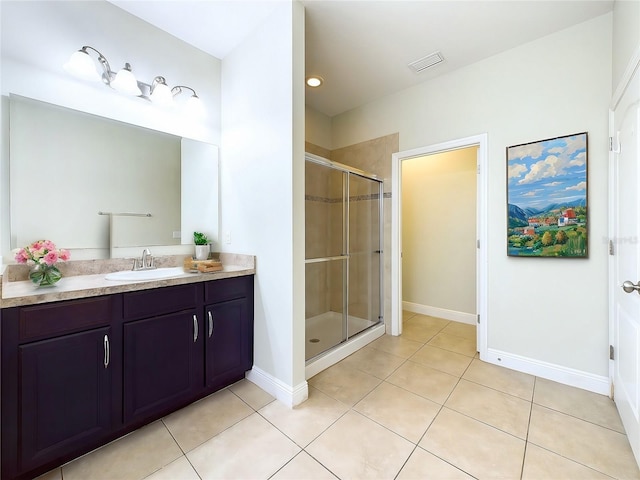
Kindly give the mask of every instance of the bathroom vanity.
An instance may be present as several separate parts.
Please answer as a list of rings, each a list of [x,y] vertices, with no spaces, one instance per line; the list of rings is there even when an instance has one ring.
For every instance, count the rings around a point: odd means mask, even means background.
[[[108,282],[101,273],[86,276],[87,289],[61,285],[67,279],[69,285],[82,285],[82,276],[62,278],[60,290],[45,294],[22,282],[3,282],[1,321],[1,362],[2,478],[32,478],[243,378],[253,364],[253,267],[226,267],[223,271],[210,274],[196,274],[158,281]],[[34,295],[10,296],[18,288],[32,288]]]

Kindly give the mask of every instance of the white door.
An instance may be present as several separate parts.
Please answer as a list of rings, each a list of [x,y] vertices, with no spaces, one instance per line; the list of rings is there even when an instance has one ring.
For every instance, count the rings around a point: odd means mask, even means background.
[[[613,368],[614,398],[636,459],[640,463],[640,285],[640,221],[640,137],[638,131],[640,122],[640,69],[637,70],[613,113],[614,137],[613,196],[613,271],[612,300],[614,357]]]

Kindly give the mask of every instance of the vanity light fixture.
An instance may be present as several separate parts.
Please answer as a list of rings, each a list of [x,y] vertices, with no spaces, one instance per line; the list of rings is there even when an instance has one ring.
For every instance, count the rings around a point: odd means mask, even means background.
[[[150,85],[136,79],[130,64],[126,62],[122,69],[117,72],[112,71],[109,62],[103,54],[91,46],[84,46],[79,50],[73,53],[64,67],[67,72],[81,79],[92,81],[100,81],[117,91],[124,94],[141,97],[161,106],[171,106],[175,104],[174,98],[187,89],[193,93],[184,103],[184,107],[192,113],[201,116],[204,112],[204,108],[194,89],[183,85],[170,88],[163,76],[156,76]],[[89,54],[90,50],[95,53],[102,72],[100,73],[94,61]]]
[[[306,78],[306,82],[307,86],[314,88],[320,87],[323,83],[324,81],[322,77],[318,76],[310,76]]]

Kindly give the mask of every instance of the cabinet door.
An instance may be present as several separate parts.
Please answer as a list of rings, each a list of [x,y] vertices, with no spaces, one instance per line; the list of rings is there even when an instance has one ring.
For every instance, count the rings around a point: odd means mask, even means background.
[[[201,319],[197,318],[195,310],[181,312],[125,323],[123,332],[124,340],[124,423],[135,422],[155,417],[181,406],[195,394],[202,385],[203,348]]]
[[[96,440],[109,433],[111,424],[111,405],[112,371],[110,363],[110,328],[106,327],[19,346],[19,401],[21,405],[19,416],[21,434],[19,454],[19,469],[24,471],[36,467]]]
[[[205,320],[207,328],[206,351],[206,383],[208,388],[224,386],[243,377],[245,372],[251,368],[253,355],[253,331],[248,310],[247,299],[243,297],[207,306]]]

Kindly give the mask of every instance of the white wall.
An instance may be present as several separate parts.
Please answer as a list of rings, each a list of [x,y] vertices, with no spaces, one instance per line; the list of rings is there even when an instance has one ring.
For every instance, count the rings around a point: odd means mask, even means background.
[[[538,364],[555,366],[584,376],[602,386],[608,385],[607,260],[606,238],[607,234],[607,107],[611,97],[612,15],[607,14],[371,103],[333,118],[333,149],[400,131],[400,151],[488,132],[488,301],[489,349]],[[589,132],[589,214],[590,254],[587,260],[510,258],[506,256],[506,165],[505,150],[508,146],[582,131]]]
[[[0,161],[0,210],[2,217],[0,228],[0,251],[9,251],[8,181],[8,94],[12,93],[149,128],[214,144],[220,144],[220,61],[131,15],[105,1],[30,1],[26,2],[0,2],[1,27],[0,104],[2,112],[0,128],[3,142]],[[145,100],[121,95],[99,83],[84,82],[67,74],[62,67],[71,54],[84,45],[94,46],[106,56],[114,70],[120,69],[126,61],[131,63],[134,72],[139,80],[149,84],[156,75],[164,75],[170,85],[183,84],[195,89],[205,105],[207,116],[203,119],[188,118],[173,111],[160,109]],[[117,155],[117,143],[113,143],[113,152]]]
[[[443,309],[455,314],[467,314],[475,324],[476,304],[476,216],[477,148],[473,147],[422,157],[402,160],[402,299],[405,305],[404,309],[425,313],[431,309]]]
[[[632,56],[637,53],[640,48],[640,0],[616,0],[614,4],[613,17],[613,57],[612,84],[614,89],[618,86],[622,76],[626,69]]]
[[[306,106],[305,111],[305,124],[306,128],[305,137],[306,141],[331,151],[331,118],[320,112],[310,107]]]
[[[304,85],[303,60],[302,53],[304,20],[302,6],[296,2],[283,4],[255,31],[224,59],[222,65],[222,117],[223,133],[221,155],[222,251],[257,254],[257,271],[255,285],[255,320],[254,367],[251,379],[286,403],[298,403],[306,398],[307,390],[304,375],[304,220],[304,94],[300,86]]]

